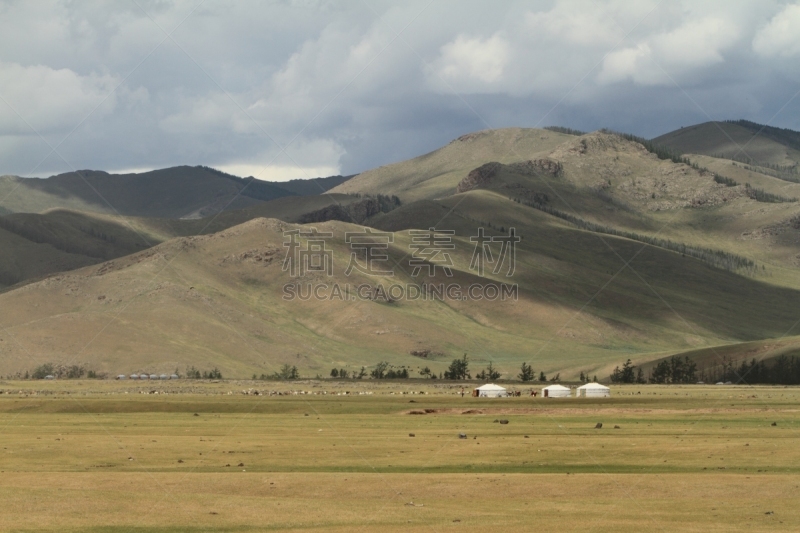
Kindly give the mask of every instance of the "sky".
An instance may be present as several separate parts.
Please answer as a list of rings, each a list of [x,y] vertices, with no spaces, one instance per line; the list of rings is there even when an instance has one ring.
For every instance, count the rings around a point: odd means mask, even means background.
[[[213,0],[76,2],[75,1],[0,1],[0,174],[40,177],[82,169],[130,172],[180,165],[208,165],[233,174],[277,181],[337,174],[351,174],[432,151],[464,133],[491,128],[561,126],[590,131],[605,127],[650,138],[698,122],[741,118],[800,131],[800,3],[772,1],[493,1],[233,1]]]

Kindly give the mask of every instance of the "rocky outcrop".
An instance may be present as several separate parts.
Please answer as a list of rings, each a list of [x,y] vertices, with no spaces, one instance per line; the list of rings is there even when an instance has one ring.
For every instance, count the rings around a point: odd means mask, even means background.
[[[456,193],[461,193],[476,189],[486,185],[497,173],[503,166],[500,162],[489,162],[471,171],[458,185],[456,189]]]
[[[503,170],[513,174],[529,176],[542,175],[557,177],[562,174],[563,168],[560,162],[546,158],[542,158],[513,163],[506,165],[496,162],[489,162],[471,171],[458,185],[456,189],[456,193],[461,193],[487,186],[498,173]]]
[[[507,168],[513,173],[527,175],[539,175],[544,174],[556,177],[560,176],[563,171],[563,167],[560,162],[546,158],[529,160],[508,165]]]
[[[365,198],[359,201],[347,205],[337,204],[333,204],[320,209],[300,216],[298,222],[302,224],[311,223],[316,223],[334,220],[361,224],[369,218],[382,212],[388,212],[400,205],[400,200],[395,196],[391,197],[380,195],[376,198]]]

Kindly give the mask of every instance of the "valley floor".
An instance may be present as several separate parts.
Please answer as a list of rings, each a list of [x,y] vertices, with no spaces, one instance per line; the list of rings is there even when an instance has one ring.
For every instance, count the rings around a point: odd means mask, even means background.
[[[491,529],[582,531],[793,531],[800,529],[800,446],[800,388],[717,386],[615,386],[610,399],[545,399],[526,396],[504,399],[460,397],[460,385],[397,384],[221,382],[214,383],[0,382],[0,531],[166,532],[171,531],[479,531]],[[329,394],[268,395],[271,390]],[[372,394],[340,395],[345,390]]]

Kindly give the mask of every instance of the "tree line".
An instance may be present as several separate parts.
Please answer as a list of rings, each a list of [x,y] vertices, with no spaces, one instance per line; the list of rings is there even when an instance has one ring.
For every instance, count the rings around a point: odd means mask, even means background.
[[[700,374],[701,378],[709,382],[729,382],[739,384],[761,384],[794,385],[800,384],[800,354],[795,353],[791,354],[783,354],[769,360],[758,360],[754,358],[749,361],[743,360],[737,364],[729,358],[723,357],[722,363],[709,369],[703,369]]]
[[[753,188],[749,183],[745,183],[746,195],[750,198],[760,202],[773,203],[778,203],[797,202],[798,198],[792,198],[766,192],[765,190],[757,188]]]
[[[723,184],[729,187],[739,186],[739,183],[731,178],[725,177],[714,173],[714,181],[718,183]]]
[[[330,377],[336,379],[362,379],[368,377],[374,379],[407,379],[413,376],[406,366],[396,367],[383,360],[368,372],[364,366],[359,372],[334,367],[330,372]],[[434,379],[457,381],[473,380],[473,374],[470,368],[470,359],[465,353],[463,356],[452,360],[447,369],[438,374],[426,366],[418,371],[419,377],[427,379]],[[560,380],[560,372],[548,379],[547,375],[542,371],[537,375],[532,366],[528,362],[523,362],[515,378],[523,382],[537,381],[544,382],[554,382]],[[496,381],[504,375],[490,361],[487,366],[474,374],[474,379],[485,381]]]
[[[646,378],[641,367],[635,366],[629,358],[621,367],[616,366],[609,379],[614,383],[690,384],[700,382],[709,383],[760,384],[795,385],[800,384],[800,354],[783,354],[770,360],[742,360],[739,364],[725,356],[720,363],[707,368],[698,366],[696,362],[688,356],[673,356],[659,362],[651,369]]]
[[[635,383],[642,384],[646,383],[661,384],[682,384],[694,383],[698,381],[697,370],[697,364],[687,356],[683,358],[672,356],[671,358],[660,361],[649,373],[646,379],[642,368],[635,366],[629,358],[621,367],[616,366],[609,379],[614,383]]]
[[[796,166],[792,167],[783,167],[775,165],[771,165],[764,163],[752,166],[747,162],[734,158],[728,158],[734,160],[733,165],[749,171],[777,178],[786,181],[794,183],[800,183],[800,176],[796,175],[799,169]],[[736,161],[744,164],[741,165],[737,165]],[[724,156],[720,155],[719,158],[725,158]],[[765,167],[761,165],[770,165]]]
[[[750,259],[728,252],[679,243],[666,239],[639,234],[631,231],[619,230],[615,228],[587,221],[569,213],[564,212],[547,204],[521,200],[514,197],[515,201],[570,222],[578,228],[593,232],[623,237],[682,254],[699,260],[714,267],[734,272],[744,271],[753,275],[757,270],[759,266]]]
[[[576,136],[581,136],[587,133],[579,130],[566,127],[556,126],[547,126],[542,129],[554,132]]]
[[[202,371],[198,369],[193,366],[186,368],[186,372],[185,377],[188,379],[223,379],[221,371],[216,367],[211,370],[207,371]]]
[[[683,163],[699,170],[700,169],[697,165],[692,163],[689,159],[682,156],[666,146],[660,145],[649,140],[632,134],[618,132],[613,130],[603,128],[600,131],[604,133],[618,136],[629,141],[639,143],[648,151],[656,155],[659,159],[666,160],[670,160],[675,163]]]
[[[781,128],[767,125],[763,125],[743,119],[738,120],[727,120],[724,122],[738,125],[758,134],[763,135],[776,141],[789,146],[800,151],[800,132],[786,128]]]
[[[44,379],[49,376],[52,376],[59,379],[79,379],[85,377],[90,379],[94,379],[105,376],[99,375],[96,371],[88,369],[83,365],[74,364],[70,365],[57,365],[50,363],[46,363],[37,367],[31,372],[26,371],[22,379]]]

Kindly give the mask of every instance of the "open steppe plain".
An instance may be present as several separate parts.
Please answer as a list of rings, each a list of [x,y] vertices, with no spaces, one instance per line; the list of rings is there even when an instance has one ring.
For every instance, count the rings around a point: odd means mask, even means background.
[[[507,384],[523,396],[504,399],[460,397],[461,384],[445,382],[220,381],[128,382],[90,380],[82,381],[0,381],[0,531],[180,532],[184,531],[484,531],[488,529],[586,531],[800,531],[800,445],[800,388],[698,385],[688,386],[614,385],[611,399],[545,399],[528,395],[535,385]]]

